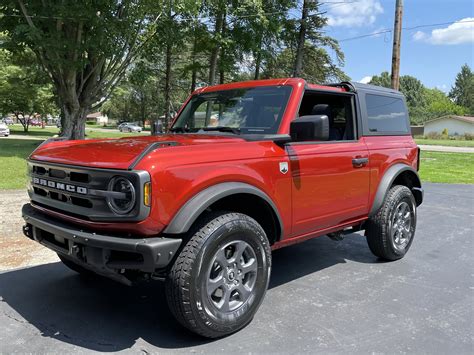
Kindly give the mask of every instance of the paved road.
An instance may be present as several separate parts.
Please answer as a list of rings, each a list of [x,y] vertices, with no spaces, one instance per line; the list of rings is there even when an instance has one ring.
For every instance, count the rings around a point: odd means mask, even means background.
[[[247,328],[225,339],[210,341],[204,340],[180,328],[167,310],[162,285],[158,283],[129,288],[107,281],[85,281],[58,263],[54,263],[0,273],[0,353],[23,352],[43,353],[47,352],[66,353],[84,351],[146,353],[150,352],[247,353],[419,353],[463,354],[473,353],[473,291],[474,259],[473,255],[474,185],[454,185],[426,184],[426,202],[419,210],[418,231],[410,253],[401,261],[389,263],[381,262],[371,255],[363,238],[355,233],[339,244],[324,237],[274,252],[271,284],[266,298],[254,320]]]
[[[428,145],[419,145],[420,149],[423,151],[430,151],[445,152],[466,153],[474,153],[474,148],[472,147],[458,147],[448,146]]]

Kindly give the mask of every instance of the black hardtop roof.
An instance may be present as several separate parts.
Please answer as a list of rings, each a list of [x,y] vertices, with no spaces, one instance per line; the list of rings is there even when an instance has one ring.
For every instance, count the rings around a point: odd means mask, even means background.
[[[373,93],[378,92],[385,95],[389,94],[390,95],[404,96],[400,91],[390,88],[357,82],[352,81],[348,82],[343,82],[336,84],[330,84],[326,86],[346,87],[351,91],[356,92],[369,91]]]

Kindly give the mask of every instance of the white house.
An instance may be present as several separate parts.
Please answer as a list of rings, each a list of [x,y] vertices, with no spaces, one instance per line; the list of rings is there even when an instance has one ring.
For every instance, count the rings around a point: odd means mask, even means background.
[[[465,133],[474,134],[474,117],[467,116],[463,116],[447,115],[425,122],[424,127],[424,135],[434,132],[440,134],[444,131],[443,130],[447,129],[449,135],[464,135]]]
[[[90,121],[96,121],[96,124],[105,125],[109,123],[109,120],[107,115],[100,112],[94,112],[96,113],[91,113],[87,115],[87,120]]]

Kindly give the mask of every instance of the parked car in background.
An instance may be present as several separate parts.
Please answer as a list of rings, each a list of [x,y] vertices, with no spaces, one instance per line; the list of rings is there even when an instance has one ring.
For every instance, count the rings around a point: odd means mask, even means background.
[[[29,121],[29,125],[32,126],[42,126],[42,121],[40,120],[34,119],[30,119]]]
[[[119,131],[122,132],[136,132],[140,133],[141,132],[143,128],[135,124],[131,123],[125,123],[127,124],[123,124],[119,125]]]
[[[118,130],[120,131],[121,129],[127,125],[131,124],[133,123],[127,122],[124,122],[120,123],[117,127]]]
[[[6,124],[7,125],[13,125],[14,123],[13,119],[12,119],[8,117],[5,117],[0,121]]]
[[[6,123],[2,122],[0,122],[0,136],[4,136],[6,137],[10,135],[10,130]]]

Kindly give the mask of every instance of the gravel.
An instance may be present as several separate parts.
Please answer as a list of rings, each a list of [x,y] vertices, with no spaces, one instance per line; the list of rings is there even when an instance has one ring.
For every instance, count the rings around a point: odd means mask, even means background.
[[[56,254],[48,249],[26,238],[22,233],[22,228],[24,222],[21,216],[21,208],[23,204],[28,202],[28,196],[25,190],[4,190],[0,192],[0,214],[1,218],[0,225],[0,271],[15,269],[21,267],[33,266],[48,263],[55,262],[59,260]]]

